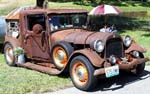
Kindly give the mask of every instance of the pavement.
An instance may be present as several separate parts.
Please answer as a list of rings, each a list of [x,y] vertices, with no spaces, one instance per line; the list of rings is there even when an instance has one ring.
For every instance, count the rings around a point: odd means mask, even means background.
[[[150,94],[150,66],[148,67],[146,67],[144,73],[139,77],[131,75],[133,74],[126,73],[122,73],[118,76],[107,79],[100,79],[99,83],[98,81],[98,86],[92,91],[87,91],[89,92],[83,91],[82,91],[74,87],[69,88],[62,90],[52,92],[48,92],[44,94]]]

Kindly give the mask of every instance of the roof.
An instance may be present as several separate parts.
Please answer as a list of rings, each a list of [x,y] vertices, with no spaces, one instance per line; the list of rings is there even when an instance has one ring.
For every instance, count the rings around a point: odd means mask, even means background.
[[[34,9],[32,8],[34,7],[23,6],[25,7],[19,7],[10,12],[6,17],[6,19],[18,20],[19,18],[20,12],[24,10]]]
[[[87,13],[87,11],[83,9],[42,9],[35,7],[20,7],[18,8],[17,8],[11,12],[6,16],[6,19],[14,20],[18,20],[21,18],[19,16],[21,12],[30,13],[39,13],[37,12],[41,13],[40,12],[44,13],[42,12],[49,14],[55,14],[70,13]]]

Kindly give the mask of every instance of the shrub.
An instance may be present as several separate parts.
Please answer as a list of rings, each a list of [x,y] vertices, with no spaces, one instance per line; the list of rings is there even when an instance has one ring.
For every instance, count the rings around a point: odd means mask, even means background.
[[[20,47],[18,47],[14,49],[15,54],[17,55],[24,54],[24,49]]]

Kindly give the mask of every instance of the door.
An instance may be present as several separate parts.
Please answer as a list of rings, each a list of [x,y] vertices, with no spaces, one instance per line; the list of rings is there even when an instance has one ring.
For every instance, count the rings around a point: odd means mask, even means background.
[[[34,59],[49,59],[49,55],[48,51],[49,53],[48,48],[49,50],[48,43],[48,36],[46,32],[47,32],[46,29],[46,18],[44,14],[30,14],[32,15],[28,15],[25,17],[26,22],[24,43],[25,55],[26,53],[27,57]]]

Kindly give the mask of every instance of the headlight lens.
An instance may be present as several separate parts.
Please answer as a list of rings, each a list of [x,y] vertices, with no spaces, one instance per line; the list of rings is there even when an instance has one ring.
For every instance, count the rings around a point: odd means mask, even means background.
[[[125,46],[128,47],[131,45],[132,40],[130,36],[125,36],[124,40],[123,41]]]
[[[104,44],[101,40],[98,40],[94,41],[93,47],[94,45],[94,50],[96,50],[98,52],[102,52],[104,48]]]
[[[110,55],[109,62],[111,62],[112,64],[116,64],[117,60],[115,56],[113,54],[111,57]]]
[[[140,55],[138,51],[133,51],[132,54],[134,57],[138,58]]]

